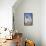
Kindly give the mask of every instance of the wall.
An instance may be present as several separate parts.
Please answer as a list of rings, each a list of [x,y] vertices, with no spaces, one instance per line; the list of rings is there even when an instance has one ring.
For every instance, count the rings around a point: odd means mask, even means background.
[[[46,0],[42,0],[41,3],[41,14],[40,19],[41,31],[41,36],[42,46],[46,46]]]
[[[10,29],[12,29],[12,8],[13,4],[17,1],[15,0],[0,0],[0,27],[6,27]]]
[[[40,29],[41,31],[40,26],[40,22],[39,21],[41,20],[39,20],[41,8],[40,0],[23,0],[23,2],[19,4],[17,5],[17,3],[15,6],[14,4],[13,9],[13,10],[15,22],[14,21],[15,25],[15,29],[19,30],[18,31],[18,32],[22,32],[23,33],[23,37],[26,39],[27,37],[27,39],[31,39],[31,40],[35,41],[36,46],[41,46],[41,36],[40,31],[41,33]],[[31,26],[24,26],[24,13],[29,13],[32,12],[33,14],[33,25]],[[18,6],[16,8],[16,5]]]

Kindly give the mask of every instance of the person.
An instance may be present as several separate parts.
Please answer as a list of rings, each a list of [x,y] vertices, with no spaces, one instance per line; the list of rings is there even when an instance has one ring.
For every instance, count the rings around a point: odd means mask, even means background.
[[[25,46],[35,46],[35,43],[31,40],[26,40],[25,42]]]
[[[22,36],[21,38],[19,34],[17,34],[15,40],[16,38],[15,42],[16,40],[16,46],[22,46]]]

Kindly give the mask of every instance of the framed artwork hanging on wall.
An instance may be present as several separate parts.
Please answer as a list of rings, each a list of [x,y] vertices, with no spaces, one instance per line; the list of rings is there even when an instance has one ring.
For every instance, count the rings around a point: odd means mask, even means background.
[[[33,14],[31,13],[24,13],[24,26],[32,26],[33,24]]]

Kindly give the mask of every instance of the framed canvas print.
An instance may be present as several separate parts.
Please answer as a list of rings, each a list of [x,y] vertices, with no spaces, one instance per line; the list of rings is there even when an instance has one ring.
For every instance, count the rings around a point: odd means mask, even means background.
[[[32,26],[33,22],[33,14],[31,13],[24,13],[24,26]]]

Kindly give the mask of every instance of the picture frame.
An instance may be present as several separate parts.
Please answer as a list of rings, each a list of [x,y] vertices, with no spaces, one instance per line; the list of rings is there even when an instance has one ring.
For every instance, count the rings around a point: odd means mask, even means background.
[[[33,13],[24,13],[24,26],[32,26],[33,24]]]

